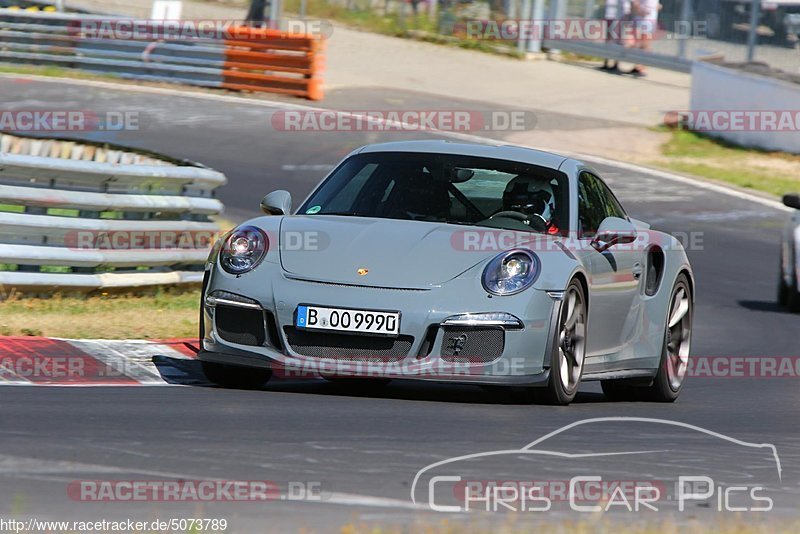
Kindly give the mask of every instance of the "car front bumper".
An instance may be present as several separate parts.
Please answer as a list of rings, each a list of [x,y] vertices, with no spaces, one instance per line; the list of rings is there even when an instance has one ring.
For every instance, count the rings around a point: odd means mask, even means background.
[[[431,289],[398,289],[348,285],[290,278],[275,264],[263,264],[259,268],[238,278],[214,268],[203,292],[203,329],[199,359],[208,362],[273,369],[274,373],[290,378],[328,375],[385,378],[401,378],[477,384],[518,385],[542,385],[547,382],[549,361],[560,304],[559,294],[533,289],[508,297],[489,296],[483,289],[478,276],[463,276]],[[401,311],[400,334],[395,340],[352,334],[309,333],[294,328],[296,309],[301,304],[374,310]],[[522,328],[476,325],[456,329],[441,323],[459,313],[506,312],[520,319]],[[264,329],[256,335],[250,336],[246,328],[234,327],[246,332],[232,336],[224,324],[247,324],[222,318],[249,314],[251,330]],[[208,303],[206,296],[211,295],[233,296],[242,302],[232,302],[230,298]],[[461,337],[472,344],[461,354],[455,348]]]

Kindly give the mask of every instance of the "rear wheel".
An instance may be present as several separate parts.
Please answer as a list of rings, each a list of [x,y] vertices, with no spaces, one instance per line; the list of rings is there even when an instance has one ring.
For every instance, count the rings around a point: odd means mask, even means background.
[[[202,369],[207,379],[217,385],[228,388],[241,389],[259,389],[268,381],[271,376],[271,370],[231,365],[222,364],[211,362],[202,362]]]
[[[578,280],[573,280],[565,291],[558,324],[558,331],[552,352],[550,374],[547,386],[541,391],[536,391],[536,398],[549,404],[566,405],[573,401],[577,393],[582,375],[585,355],[586,326],[587,322],[587,308],[582,285]]]

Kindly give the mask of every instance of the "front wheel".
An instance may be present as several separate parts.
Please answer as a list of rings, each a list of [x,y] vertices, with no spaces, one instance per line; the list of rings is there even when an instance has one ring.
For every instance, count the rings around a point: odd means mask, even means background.
[[[267,369],[263,369],[240,366],[222,364],[211,362],[202,362],[202,370],[208,380],[215,384],[225,388],[242,389],[259,389],[268,381],[271,376],[271,371]]]
[[[680,274],[672,291],[660,366],[652,385],[645,389],[645,398],[658,402],[674,402],[681,392],[687,372],[691,340],[693,309],[692,297],[686,275]]]
[[[693,305],[688,279],[685,274],[680,274],[671,292],[669,309],[666,322],[660,364],[656,375],[649,386],[636,385],[634,381],[623,379],[602,381],[601,386],[606,397],[613,401],[629,401],[646,400],[658,402],[674,402],[681,392],[687,372],[691,340]]]
[[[566,405],[573,401],[577,393],[583,371],[585,355],[586,326],[588,313],[582,285],[578,280],[573,280],[565,291],[558,324],[558,330],[551,356],[550,374],[547,387],[536,397],[549,404]]]

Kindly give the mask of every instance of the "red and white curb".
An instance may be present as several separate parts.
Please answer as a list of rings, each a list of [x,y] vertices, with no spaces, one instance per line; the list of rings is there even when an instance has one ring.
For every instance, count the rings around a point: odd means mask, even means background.
[[[195,358],[197,340],[81,340],[35,337],[0,337],[0,385],[117,386],[185,384],[204,382],[204,378],[197,367]]]

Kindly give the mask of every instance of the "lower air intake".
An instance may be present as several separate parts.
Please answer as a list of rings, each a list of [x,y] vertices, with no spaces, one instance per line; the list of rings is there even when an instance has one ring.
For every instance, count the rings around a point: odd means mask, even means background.
[[[383,337],[355,335],[308,331],[291,327],[284,327],[289,346],[297,353],[309,357],[336,360],[375,362],[387,363],[400,361],[408,355],[414,340],[413,336]]]
[[[446,361],[456,363],[470,363],[483,364],[490,363],[500,358],[504,349],[504,339],[505,333],[503,329],[498,327],[443,327],[443,337],[441,358]]]
[[[265,345],[266,335],[264,313],[259,310],[253,310],[230,306],[216,306],[214,314],[215,325],[217,333],[221,339],[233,343],[250,346],[261,346]]]

